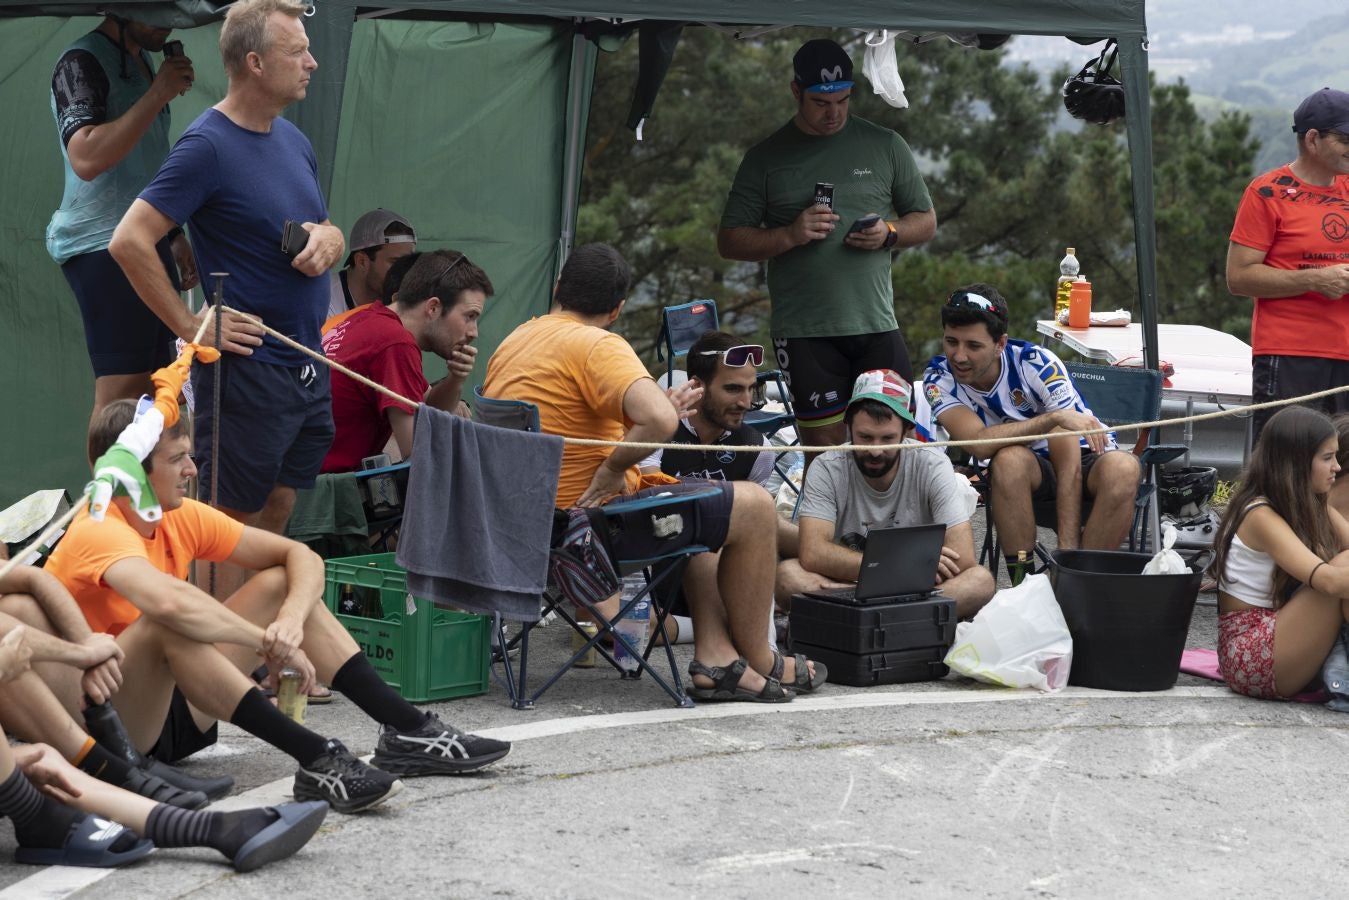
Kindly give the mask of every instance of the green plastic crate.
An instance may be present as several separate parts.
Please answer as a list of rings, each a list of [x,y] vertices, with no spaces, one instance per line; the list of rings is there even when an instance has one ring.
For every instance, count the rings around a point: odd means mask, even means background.
[[[393,552],[325,560],[325,603],[365,652],[371,663],[384,680],[409,701],[423,702],[483,694],[488,688],[490,653],[490,617],[438,608],[426,600],[415,598],[416,612],[408,616],[405,572],[396,564]],[[379,591],[384,614],[383,620],[336,613],[343,585],[348,584]]]

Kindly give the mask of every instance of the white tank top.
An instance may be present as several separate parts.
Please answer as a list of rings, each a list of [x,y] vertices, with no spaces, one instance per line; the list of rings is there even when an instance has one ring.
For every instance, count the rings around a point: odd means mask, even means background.
[[[1223,571],[1219,575],[1218,584],[1219,590],[1252,606],[1264,608],[1273,608],[1273,583],[1276,566],[1271,556],[1264,552],[1251,549],[1234,533],[1227,555]],[[1256,501],[1247,506],[1247,512],[1259,506],[1268,506],[1266,501]]]

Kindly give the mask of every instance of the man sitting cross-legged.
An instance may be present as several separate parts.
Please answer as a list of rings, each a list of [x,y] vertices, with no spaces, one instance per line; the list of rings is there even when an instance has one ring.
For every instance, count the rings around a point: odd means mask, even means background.
[[[117,866],[143,857],[156,845],[163,847],[212,847],[228,857],[237,871],[252,871],[268,863],[291,856],[307,843],[322,823],[328,808],[321,802],[305,802],[224,812],[183,809],[157,802],[106,783],[73,766],[49,745],[33,744],[11,747],[4,733],[0,731],[0,813],[12,821],[18,846],[15,854],[17,862],[42,865]],[[37,657],[28,643],[31,631],[18,624],[8,629],[0,643],[0,681],[7,689],[21,682],[42,687],[29,670],[29,662]]]
[[[627,444],[662,441],[675,431],[679,414],[668,395],[658,387],[627,342],[607,330],[622,312],[630,285],[631,271],[622,256],[609,245],[591,244],[574,249],[558,278],[552,311],[519,326],[500,345],[489,361],[483,393],[492,398],[527,401],[538,407],[542,432],[622,442],[617,448],[568,445],[564,448],[556,506],[597,506],[618,495],[718,491],[696,501],[692,540],[720,553],[691,556],[684,580],[694,631],[693,688],[688,692],[693,699],[782,702],[820,687],[827,676],[824,666],[808,662],[803,654],[785,658],[768,644],[776,553],[775,512],[771,498],[759,485],[746,482],[689,482],[642,489],[637,465],[648,452]],[[607,616],[617,609],[615,600],[600,608]]]
[[[955,600],[958,617],[971,618],[992,596],[996,587],[989,571],[977,563],[969,519],[978,499],[965,479],[957,476],[945,454],[913,444],[921,449],[832,451],[822,455],[807,473],[800,511],[801,551],[799,563],[784,563],[784,582],[796,581],[796,593],[818,589],[820,580],[857,582],[863,555],[858,549],[872,528],[943,523],[947,527],[935,582],[945,596]],[[910,441],[914,430],[910,385],[892,370],[872,370],[859,375],[844,416],[851,442],[862,447],[876,447]]]
[[[510,744],[463,734],[407,703],[378,676],[359,647],[322,603],[323,561],[300,543],[240,523],[184,496],[195,472],[187,435],[178,427],[169,427],[145,461],[146,476],[164,511],[162,520],[154,524],[142,520],[126,497],[116,497],[101,523],[84,514],[76,518],[47,567],[72,593],[92,627],[115,634],[125,654],[121,711],[137,748],[150,749],[164,728],[175,682],[192,705],[195,730],[222,718],[283,750],[299,762],[294,791],[297,798],[325,800],[341,812],[359,811],[380,802],[400,787],[393,773],[415,775],[460,772],[479,768],[508,754]],[[284,665],[300,670],[306,690],[317,675],[383,725],[372,769],[359,761],[337,740],[327,740],[284,717],[243,673],[253,670],[261,656],[275,675]],[[226,601],[218,602],[183,579],[193,560],[229,561],[257,573]],[[133,420],[136,406],[128,401],[108,406],[90,431],[90,457],[98,460]],[[57,691],[73,703],[80,686],[72,679]]]

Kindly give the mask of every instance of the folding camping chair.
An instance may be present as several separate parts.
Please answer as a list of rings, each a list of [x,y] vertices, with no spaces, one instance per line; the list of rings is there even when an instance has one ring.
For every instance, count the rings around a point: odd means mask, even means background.
[[[1155,370],[1074,363],[1065,363],[1068,373],[1085,404],[1104,425],[1115,426],[1156,420],[1160,417],[1162,375]],[[1150,428],[1139,432],[1132,451],[1139,459],[1143,469],[1143,476],[1136,491],[1133,517],[1128,536],[1128,547],[1130,551],[1155,552],[1160,531],[1157,492],[1157,468],[1181,456],[1187,448],[1182,444],[1159,444],[1157,432]],[[981,558],[996,576],[1003,560],[993,523],[991,491],[984,490],[986,526]],[[1057,527],[1056,506],[1051,502],[1036,502],[1034,506],[1036,525],[1053,529]],[[1084,523],[1090,510],[1084,506],[1082,518]]]
[[[666,625],[669,609],[658,601],[657,588],[682,574],[683,565],[660,566],[656,563],[681,560],[709,549],[701,545],[687,544],[650,557],[611,559],[614,568],[620,575],[643,570],[648,581],[638,593],[622,605],[612,620],[604,616],[592,603],[581,601],[598,627],[593,637],[582,630],[565,597],[552,586],[541,598],[538,620],[523,623],[520,633],[507,640],[503,618],[498,614],[493,618],[498,648],[493,660],[502,662],[507,691],[514,709],[529,709],[592,648],[625,677],[638,677],[645,671],[681,707],[692,707],[692,701],[686,696]],[[530,634],[552,612],[586,640],[532,695],[527,687]],[[616,502],[602,507],[605,523],[611,534],[633,528],[652,528],[657,520],[679,515],[690,521],[695,520],[693,505],[705,492]],[[474,420],[482,424],[528,431],[540,431],[538,408],[533,403],[485,397],[480,386],[475,387]],[[656,614],[656,629],[643,648],[634,647],[614,626],[630,614],[643,599],[649,599]],[[638,665],[635,675],[628,675],[601,641],[606,633],[622,645]],[[670,669],[669,681],[651,665],[650,656],[658,640],[663,644]],[[511,651],[519,647],[518,673],[510,662]],[[562,552],[555,546],[551,552]]]
[[[661,327],[657,337],[657,361],[667,361],[666,385],[673,384],[676,359],[685,358],[693,344],[706,332],[717,330],[719,326],[717,308],[714,300],[706,299],[664,308],[662,312]],[[770,440],[782,429],[795,426],[795,418],[788,389],[781,370],[763,370],[756,374],[756,384],[751,408],[744,416],[745,423]],[[789,478],[783,463],[783,454],[775,454],[774,459],[774,470],[792,490],[799,494],[798,486]],[[785,409],[781,411],[766,410],[770,384]],[[793,439],[792,444],[800,443]]]

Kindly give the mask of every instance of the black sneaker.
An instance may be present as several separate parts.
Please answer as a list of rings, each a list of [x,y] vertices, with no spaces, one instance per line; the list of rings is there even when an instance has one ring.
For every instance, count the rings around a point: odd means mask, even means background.
[[[435,714],[428,714],[426,722],[415,731],[399,732],[386,727],[382,729],[372,763],[385,771],[410,776],[461,774],[482,768],[507,756],[511,750],[511,743],[464,733],[445,725]]]
[[[354,813],[374,807],[400,790],[402,785],[395,775],[367,765],[358,759],[337,739],[328,739],[326,746],[326,752],[311,763],[298,769],[293,788],[295,800],[324,800],[332,808],[343,813]]]
[[[199,791],[186,791],[174,786],[157,776],[138,768],[131,768],[126,778],[119,786],[126,790],[154,801],[185,809],[194,810],[205,806],[208,802],[207,796]]]

